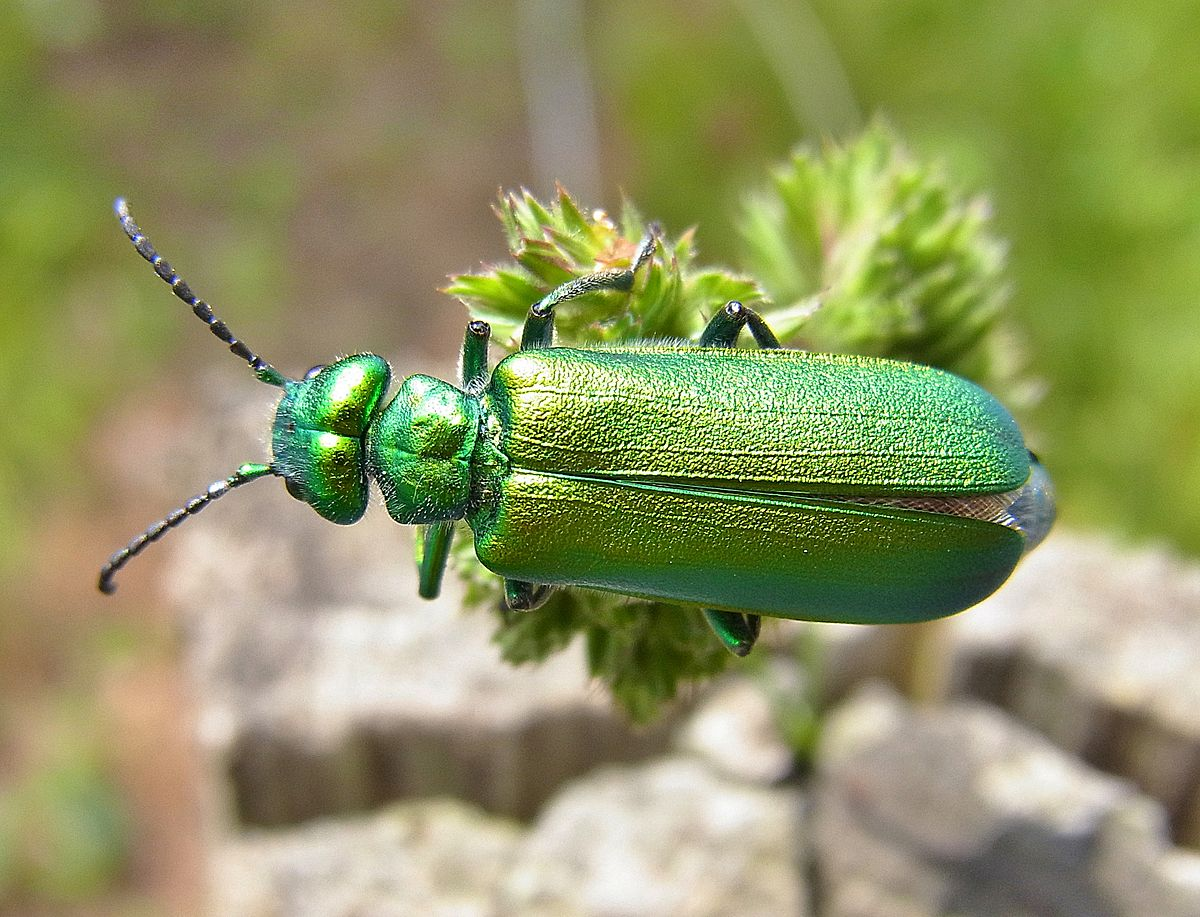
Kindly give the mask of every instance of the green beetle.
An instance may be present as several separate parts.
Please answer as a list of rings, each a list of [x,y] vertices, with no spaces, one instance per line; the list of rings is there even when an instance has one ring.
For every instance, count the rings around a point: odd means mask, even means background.
[[[781,349],[775,336],[756,312],[732,301],[717,313],[695,344],[663,342],[579,349],[552,346],[555,306],[597,289],[628,289],[657,246],[652,232],[629,266],[570,280],[530,307],[519,349],[488,372],[489,325],[475,320],[467,326],[459,387],[422,374],[407,377],[389,402],[390,368],[380,356],[358,353],[289,380],[241,343],[158,254],[118,199],[116,213],[135,247],[172,289],[263,381],[284,389],[273,427],[271,464],[247,464],[142,533],[103,565],[99,588],[111,593],[114,574],[149,543],[232,488],[267,475],[282,477],[289,492],[335,524],[352,524],[363,515],[374,478],[395,521],[416,525],[421,596],[438,595],[456,519],[468,521],[480,563],[504,578],[506,603],[514,610],[535,609],[555,587],[571,585],[700,607],[724,644],[739,656],[749,652],[759,633],[760,616],[859,623],[912,622],[942,617],[970,607],[995,591],[1054,522],[1054,499],[1049,479],[1006,410],[983,389],[946,371],[892,360]],[[759,349],[734,348],[742,329],[749,330]]]

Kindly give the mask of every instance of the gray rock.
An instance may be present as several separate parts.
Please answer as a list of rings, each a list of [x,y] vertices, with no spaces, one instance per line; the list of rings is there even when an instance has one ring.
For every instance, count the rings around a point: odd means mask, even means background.
[[[976,703],[962,703],[938,710],[914,710],[890,692],[868,688],[835,713],[828,722],[814,786],[814,839],[824,913],[831,917],[952,914],[1005,915],[1188,915],[1200,913],[1199,856],[1168,847],[1162,825],[1152,821],[1157,808],[1127,784],[1089,769],[993,708]]]
[[[674,758],[635,768],[610,768],[573,784],[550,803],[537,820],[505,882],[502,898],[504,913],[527,915],[620,915],[626,917],[753,915],[803,915],[809,913],[803,863],[807,852],[801,798],[798,791],[747,786],[724,780],[696,759]]]
[[[1101,828],[1092,869],[1097,886],[1107,897],[1118,914],[1139,915],[1185,916],[1200,913],[1200,853],[1172,847],[1166,843],[1167,827],[1162,807],[1144,796],[1121,807]]]
[[[971,697],[997,705],[1050,738],[1059,747],[1108,772],[1131,779],[1166,808],[1176,840],[1200,847],[1200,566],[1161,550],[1124,551],[1103,540],[1057,533],[1020,565],[1010,581],[987,601],[957,616],[921,625],[868,627],[782,623],[769,631],[768,647],[795,655],[813,638],[822,645],[817,694],[827,701],[839,699],[864,679],[882,678],[925,700]]]
[[[729,678],[705,697],[683,725],[676,743],[680,750],[700,756],[723,775],[748,782],[768,784],[778,783],[790,774],[794,766],[794,751],[784,742],[767,696],[759,687],[744,679]]]
[[[1129,778],[1166,807],[1179,840],[1200,846],[1200,566],[1186,563],[1161,550],[1119,551],[1102,541],[1058,535],[1028,557],[1008,585],[988,601],[947,623],[946,643],[951,674],[949,693],[974,695],[999,703],[1061,747],[1110,772]]]
[[[211,913],[236,917],[405,917],[421,914],[436,917],[491,917],[502,913],[496,906],[497,888],[513,861],[520,843],[520,829],[508,822],[486,816],[464,804],[446,801],[409,803],[366,818],[342,822],[320,822],[283,832],[252,831],[217,848],[211,867]]]
[[[805,915],[807,894],[802,865],[805,849],[799,793],[750,787],[721,779],[698,760],[678,758],[643,767],[611,768],[577,782],[553,800],[528,832],[456,801],[410,802],[355,821],[317,821],[295,829],[249,831],[218,846],[212,863],[212,912],[233,917],[283,917],[385,915],[582,915],[636,917],[723,915]]]

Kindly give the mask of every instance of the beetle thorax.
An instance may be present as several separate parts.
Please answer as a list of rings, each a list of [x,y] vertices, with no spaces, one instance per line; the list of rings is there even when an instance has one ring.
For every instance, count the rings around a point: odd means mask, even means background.
[[[414,375],[404,381],[391,402],[373,422],[367,434],[367,468],[382,490],[389,513],[396,521],[406,524],[426,523],[461,518],[465,512],[470,492],[470,460],[478,436],[479,402],[446,382],[424,375]]]

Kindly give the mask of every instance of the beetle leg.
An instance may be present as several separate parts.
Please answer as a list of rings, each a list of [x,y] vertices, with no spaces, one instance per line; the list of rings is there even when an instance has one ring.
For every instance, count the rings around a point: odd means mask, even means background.
[[[517,611],[527,611],[536,609],[540,606],[549,598],[553,591],[553,586],[505,578],[504,582],[505,600],[509,609]]]
[[[651,257],[657,245],[660,230],[656,224],[651,224],[641,242],[629,267],[606,270],[578,277],[559,286],[531,306],[522,331],[520,350],[543,348],[551,346],[553,335],[554,308],[559,304],[598,290],[610,289],[627,292],[632,289],[636,273]]]
[[[704,614],[707,621],[722,643],[736,656],[745,657],[752,649],[759,635],[761,627],[761,616],[753,614],[705,609]]]
[[[728,348],[734,347],[743,328],[748,326],[757,344],[763,349],[779,349],[780,342],[760,315],[737,301],[730,301],[712,318],[699,338],[698,346]],[[761,627],[761,619],[759,615],[705,609],[704,614],[710,626],[726,647],[737,656],[744,657],[751,651],[758,637]]]
[[[438,597],[453,538],[453,521],[441,521],[416,527],[415,553],[419,576],[418,591],[421,597],[429,599]],[[471,394],[478,394],[486,386],[488,375],[488,345],[491,330],[489,325],[482,321],[472,321],[467,325],[462,352],[462,367],[461,378],[463,389]]]
[[[698,345],[702,347],[721,347],[730,348],[734,346],[742,329],[747,326],[759,347],[763,349],[777,349],[781,346],[776,336],[758,313],[737,301],[730,301],[712,318],[699,339]]]
[[[464,390],[471,394],[477,394],[485,388],[488,380],[488,346],[491,330],[487,322],[477,320],[469,322],[466,330],[462,352],[461,382]]]
[[[417,526],[415,536],[415,555],[419,576],[418,591],[421,598],[432,599],[439,595],[453,537],[454,521],[440,521],[430,524]]]

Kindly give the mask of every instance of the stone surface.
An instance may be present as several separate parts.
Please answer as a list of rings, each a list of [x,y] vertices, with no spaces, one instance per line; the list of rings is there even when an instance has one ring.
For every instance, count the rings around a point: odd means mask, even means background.
[[[235,841],[227,841],[216,851],[211,870],[211,913],[231,917],[401,917],[418,914],[433,917],[489,917],[500,914],[496,902],[498,885],[511,867],[521,841],[520,829],[511,823],[485,815],[464,804],[446,801],[413,802],[358,820],[315,823],[284,832],[252,831]]]
[[[778,652],[809,657],[805,647],[813,638],[820,643],[819,696],[836,701],[864,679],[882,678],[925,700],[971,697],[1001,706],[1064,749],[1103,770],[1131,779],[1166,808],[1175,839],[1200,848],[1200,567],[1159,549],[1123,550],[1103,540],[1057,533],[1024,560],[1006,585],[978,606],[948,619],[912,626],[861,627],[783,623],[768,631],[768,644]]]
[[[751,783],[773,784],[781,781],[793,771],[795,753],[783,740],[768,698],[758,686],[739,677],[726,680],[704,699],[682,726],[676,744],[683,751],[702,757],[722,774]]]
[[[809,912],[803,869],[803,816],[798,792],[750,787],[724,779],[695,759],[674,758],[641,767],[611,768],[581,780],[554,799],[528,831],[454,801],[411,802],[359,820],[314,823],[281,831],[255,830],[220,846],[212,866],[213,912],[231,917],[343,917],[363,915],[451,915],[469,917],[558,915],[716,917],[727,914],[802,917]]]
[[[1105,770],[1131,779],[1166,807],[1179,840],[1200,846],[1200,568],[1157,549],[1122,553],[1103,541],[1058,535],[1032,554],[1001,591],[978,607],[947,622],[946,659],[951,671],[948,693],[977,695],[998,703],[1062,747]]]
[[[1200,856],[1168,847],[1160,810],[1126,783],[1087,768],[992,707],[965,702],[934,710],[915,710],[884,689],[867,689],[830,717],[814,783],[814,844],[823,914],[831,917],[952,914],[1059,915],[1192,915],[1200,913]]]
[[[808,913],[803,864],[806,851],[801,795],[796,791],[748,786],[720,777],[698,760],[673,758],[634,768],[608,768],[573,784],[551,802],[535,823],[504,886],[504,913],[528,915],[707,915],[803,915]]]

